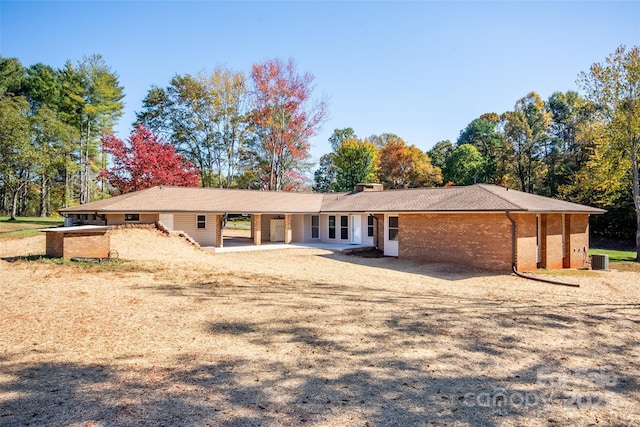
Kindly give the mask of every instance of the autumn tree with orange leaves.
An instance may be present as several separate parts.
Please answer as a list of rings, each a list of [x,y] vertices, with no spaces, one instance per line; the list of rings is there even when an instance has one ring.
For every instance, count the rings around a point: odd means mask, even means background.
[[[387,188],[399,188],[422,187],[436,186],[442,183],[442,176],[440,168],[432,165],[430,157],[424,152],[414,145],[409,145],[401,138],[387,133],[383,138],[378,138],[377,141],[381,146],[379,150],[379,164],[378,177],[381,183]]]
[[[300,181],[309,156],[309,138],[316,134],[326,115],[326,103],[322,101],[315,102],[312,98],[314,75],[307,73],[299,74],[293,61],[284,62],[279,59],[272,59],[260,64],[253,65],[251,72],[254,99],[253,122],[256,127],[258,141],[255,148],[255,152],[259,160],[261,185],[262,189],[272,191],[290,190],[296,188],[296,182]]]

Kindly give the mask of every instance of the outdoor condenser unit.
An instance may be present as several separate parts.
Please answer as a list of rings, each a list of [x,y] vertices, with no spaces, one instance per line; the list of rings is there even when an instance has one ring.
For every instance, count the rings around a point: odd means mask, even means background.
[[[609,256],[605,254],[595,254],[591,256],[591,266],[592,270],[609,270]]]

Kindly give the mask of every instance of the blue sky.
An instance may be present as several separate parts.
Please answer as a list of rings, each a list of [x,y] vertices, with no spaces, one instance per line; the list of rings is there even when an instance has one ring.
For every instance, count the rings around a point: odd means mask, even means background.
[[[318,135],[311,139],[314,160],[330,150],[327,139],[335,128],[352,127],[360,137],[386,132],[395,133],[424,150],[445,139],[455,140],[466,125],[483,113],[509,111],[518,99],[535,90],[545,99],[555,91],[578,90],[575,81],[579,72],[602,60],[620,44],[640,45],[640,1],[624,2],[500,1],[326,2],[118,1],[0,1],[0,55],[18,58],[26,65],[42,62],[60,68],[68,58],[75,63],[85,55],[100,53],[119,76],[126,93],[125,113],[115,132],[122,138],[127,137],[141,101],[152,84],[166,86],[173,75],[210,71],[219,65],[248,73],[252,64],[272,58],[295,59],[299,69],[315,75],[315,94],[329,98],[329,118]]]

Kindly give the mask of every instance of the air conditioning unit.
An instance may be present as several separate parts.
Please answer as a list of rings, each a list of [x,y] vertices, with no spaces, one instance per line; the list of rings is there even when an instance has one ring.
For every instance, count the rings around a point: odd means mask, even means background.
[[[591,256],[591,266],[592,270],[609,270],[609,256],[605,254],[595,254]]]

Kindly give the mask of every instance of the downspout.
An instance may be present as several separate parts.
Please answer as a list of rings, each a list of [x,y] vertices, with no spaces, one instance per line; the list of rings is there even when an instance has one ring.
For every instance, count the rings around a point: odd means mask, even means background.
[[[569,283],[547,279],[535,277],[523,274],[517,271],[516,264],[516,223],[514,219],[510,216],[510,212],[506,210],[505,214],[511,223],[512,259],[512,270],[515,275],[519,277],[531,280],[557,285],[572,287],[580,287],[580,285],[578,284]]]
[[[505,213],[506,217],[510,220],[511,224],[511,241],[512,245],[511,252],[511,259],[512,269],[515,273],[516,271],[516,223],[514,219],[510,216],[510,212],[506,211]]]

